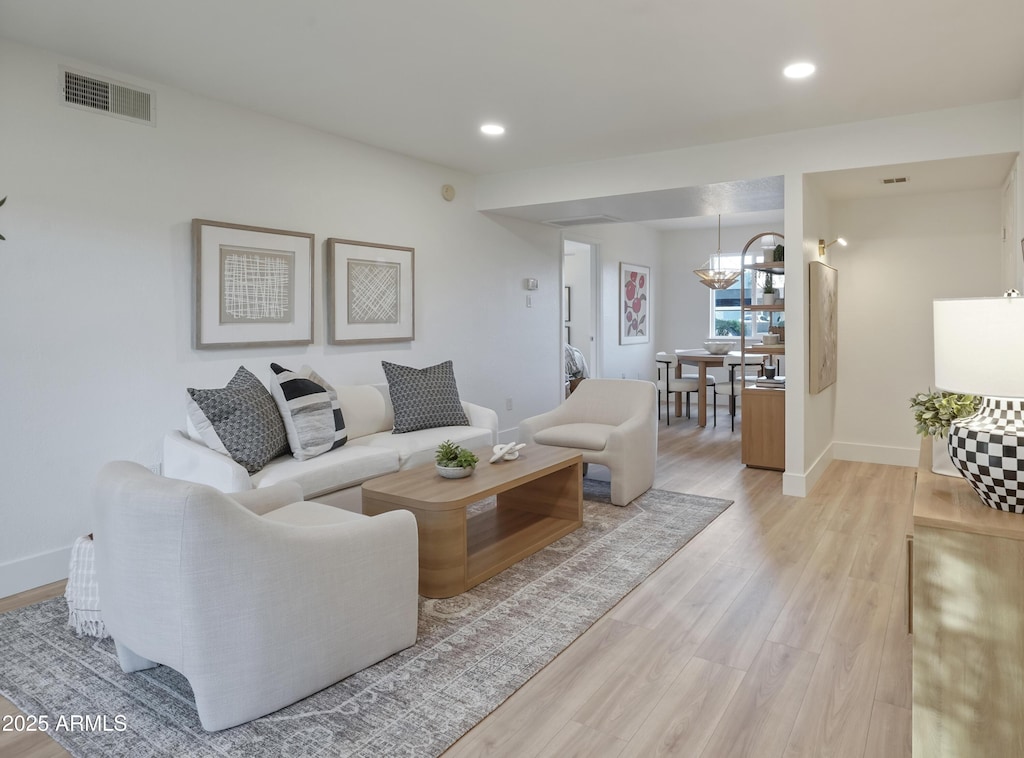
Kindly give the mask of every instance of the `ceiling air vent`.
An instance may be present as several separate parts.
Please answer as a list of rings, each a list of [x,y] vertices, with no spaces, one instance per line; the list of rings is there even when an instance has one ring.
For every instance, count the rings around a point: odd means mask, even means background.
[[[569,218],[549,220],[544,221],[543,223],[560,227],[568,227],[592,224],[619,223],[623,220],[621,219],[609,216],[603,215],[597,215]]]
[[[61,71],[63,79],[62,90],[64,103],[69,106],[86,110],[102,112],[112,116],[132,121],[154,125],[153,107],[155,98],[153,93],[133,87],[123,83],[86,74],[62,67]]]
[[[882,183],[886,185],[904,183],[908,182],[908,177],[894,177],[892,178],[886,178],[882,180]]]

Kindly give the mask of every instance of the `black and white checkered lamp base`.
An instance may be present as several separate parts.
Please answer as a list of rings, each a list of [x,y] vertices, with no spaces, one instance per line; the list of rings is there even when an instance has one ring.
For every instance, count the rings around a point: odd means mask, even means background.
[[[951,424],[948,445],[950,456],[955,466],[987,505],[995,509],[1020,514],[1024,513],[1024,400],[992,397],[985,397],[977,413],[972,416],[954,420]]]

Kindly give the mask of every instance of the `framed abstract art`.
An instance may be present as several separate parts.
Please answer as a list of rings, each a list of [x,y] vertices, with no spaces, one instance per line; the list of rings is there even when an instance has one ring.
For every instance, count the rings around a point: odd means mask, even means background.
[[[834,383],[837,377],[837,339],[838,311],[837,270],[821,262],[813,261],[809,263],[809,346],[808,350],[809,376],[809,393],[816,394]]]
[[[414,248],[332,238],[325,242],[326,257],[328,343],[337,345],[382,342],[412,341],[414,337]]]
[[[194,257],[194,344],[197,349],[297,345],[311,344],[313,340],[312,275],[314,234],[196,219],[192,222]]]

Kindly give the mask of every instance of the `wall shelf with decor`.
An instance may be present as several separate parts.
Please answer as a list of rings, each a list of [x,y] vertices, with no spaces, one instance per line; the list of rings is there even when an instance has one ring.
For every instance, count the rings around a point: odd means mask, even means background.
[[[742,249],[740,298],[741,328],[740,350],[744,366],[748,354],[770,356],[771,360],[765,363],[771,369],[763,372],[757,381],[745,382],[742,392],[741,452],[743,464],[751,467],[785,471],[785,381],[780,360],[785,354],[785,299],[776,300],[775,295],[785,285],[785,265],[783,260],[748,261],[748,251],[760,242],[763,257],[773,258],[774,244],[765,245],[764,240],[768,237],[771,243],[785,239],[780,233],[766,232],[753,236]],[[769,282],[774,290],[768,298],[763,287]],[[765,344],[765,337],[776,344]]]

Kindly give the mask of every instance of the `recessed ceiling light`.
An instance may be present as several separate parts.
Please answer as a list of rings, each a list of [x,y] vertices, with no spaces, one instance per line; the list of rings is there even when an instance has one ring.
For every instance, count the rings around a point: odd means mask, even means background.
[[[815,72],[816,68],[813,63],[805,62],[799,62],[788,65],[784,68],[783,72],[786,77],[795,79],[808,77]]]
[[[488,135],[495,136],[501,135],[505,132],[505,128],[498,124],[485,124],[480,127],[481,132]]]

